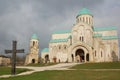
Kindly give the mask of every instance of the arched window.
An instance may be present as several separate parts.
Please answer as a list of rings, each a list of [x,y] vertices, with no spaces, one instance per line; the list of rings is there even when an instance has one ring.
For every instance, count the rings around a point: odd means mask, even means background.
[[[80,36],[80,40],[81,42],[81,38]]]
[[[85,21],[83,16],[83,23]]]
[[[79,39],[81,40],[79,41],[84,41],[84,37],[82,36],[81,35]]]
[[[103,55],[102,54],[102,50],[101,53],[101,58]]]
[[[89,54],[87,52],[86,57],[86,61],[89,61]]]
[[[82,41],[84,41],[84,37],[82,35]]]
[[[68,48],[66,47],[68,46],[64,45],[64,49]]]
[[[33,47],[35,45],[35,41],[33,41]]]
[[[59,46],[59,51],[61,48],[61,46]]]
[[[88,17],[86,17],[86,22],[88,25]]]
[[[91,22],[89,17],[89,19],[89,25]]]
[[[77,19],[77,24],[79,21],[79,19]]]
[[[95,51],[95,58],[96,56],[96,49]]]
[[[81,18],[80,16],[80,20],[81,22]]]

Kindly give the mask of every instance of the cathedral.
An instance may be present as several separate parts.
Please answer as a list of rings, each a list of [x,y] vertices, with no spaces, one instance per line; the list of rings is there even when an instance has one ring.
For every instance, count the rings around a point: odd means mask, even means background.
[[[48,48],[44,48],[41,52],[41,57],[45,63],[52,62],[89,62],[107,62],[118,61],[119,57],[119,46],[117,32],[117,27],[113,26],[103,27],[95,27],[93,24],[93,15],[88,9],[84,8],[78,13],[78,14],[76,17],[76,22],[73,26],[71,30],[65,30],[57,31],[53,32],[51,39],[49,42],[49,44]],[[38,40],[36,36],[34,39],[34,35],[31,41],[31,46],[30,44],[31,53],[30,51],[32,58],[28,60],[34,62],[34,60],[37,61],[34,55],[37,54],[38,54]],[[36,56],[37,58],[39,57],[37,56]],[[34,52],[35,50],[35,54]]]

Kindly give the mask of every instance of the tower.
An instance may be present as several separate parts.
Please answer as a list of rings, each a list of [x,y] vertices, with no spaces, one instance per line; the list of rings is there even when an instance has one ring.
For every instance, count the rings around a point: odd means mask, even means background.
[[[83,10],[79,10],[81,11],[77,14],[76,19],[76,23],[72,29],[72,43],[78,42],[80,42],[78,41],[83,42],[87,44],[92,46],[93,44],[93,16],[91,12],[89,12],[91,11],[85,8],[81,9]]]
[[[78,15],[76,17],[76,23],[82,22],[87,24],[91,26],[92,28],[93,26],[93,15],[92,14],[88,9],[84,8],[78,13]]]
[[[30,41],[30,53],[32,54],[36,54],[37,55],[39,51],[39,43],[38,38],[36,34],[33,34]]]
[[[35,63],[39,63],[38,62],[39,54],[38,56],[39,52],[39,42],[38,38],[36,34],[33,34],[30,41],[29,53],[27,54],[25,64]]]

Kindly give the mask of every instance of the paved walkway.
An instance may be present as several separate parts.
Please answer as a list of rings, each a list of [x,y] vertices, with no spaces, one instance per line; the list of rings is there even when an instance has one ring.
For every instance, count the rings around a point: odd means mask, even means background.
[[[36,67],[22,66],[17,66],[17,68],[21,68],[32,69],[32,71],[30,71],[24,72],[16,75],[14,76],[25,75],[31,74],[35,72],[49,70],[70,70],[67,68],[69,68],[75,65],[79,64],[81,63],[61,63],[59,64],[50,66],[40,67]],[[0,78],[5,78],[13,76],[11,75],[4,75],[0,76]]]

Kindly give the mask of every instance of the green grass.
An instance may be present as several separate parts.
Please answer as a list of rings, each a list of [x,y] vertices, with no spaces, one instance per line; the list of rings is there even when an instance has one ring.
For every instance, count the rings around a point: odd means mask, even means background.
[[[59,63],[41,63],[37,64],[29,64],[25,66],[31,66],[38,67],[49,66],[54,65]]]
[[[71,70],[67,71],[46,71],[34,73],[30,75],[20,76],[14,77],[3,79],[0,80],[120,80],[120,71],[86,71],[76,70],[78,71],[74,70],[69,71]]]
[[[90,63],[80,64],[73,67],[71,68],[74,69],[120,69],[120,62],[107,62],[103,63]]]
[[[112,62],[108,63],[89,63],[77,65],[71,68],[75,69],[77,70],[68,70],[60,71],[56,70],[48,71],[37,72],[29,75],[19,76],[7,78],[4,78],[0,79],[1,80],[120,80],[120,70],[106,70],[108,71],[100,70],[91,70],[94,69],[120,69],[120,62]],[[87,70],[80,70],[82,69],[89,69]]]
[[[9,67],[0,67],[0,77],[2,75],[6,75],[11,74],[11,68]],[[16,74],[21,73],[27,71],[28,71],[28,69],[24,69],[18,68],[16,70]]]

